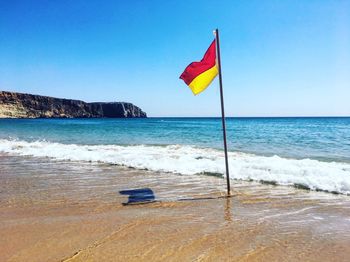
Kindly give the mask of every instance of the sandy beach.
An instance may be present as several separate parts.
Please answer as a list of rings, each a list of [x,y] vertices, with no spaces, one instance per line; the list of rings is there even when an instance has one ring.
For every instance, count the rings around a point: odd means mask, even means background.
[[[254,182],[233,182],[233,197],[224,199],[225,189],[225,182],[223,178],[204,176],[184,176],[166,173],[155,173],[110,165],[73,162],[61,162],[38,158],[9,156],[2,154],[0,158],[0,180],[1,186],[0,197],[0,261],[283,261],[348,261],[350,254],[350,200],[348,196],[303,190],[290,187],[267,185]],[[128,202],[128,195],[121,195],[120,190],[152,189],[155,202],[143,204],[123,205]]]

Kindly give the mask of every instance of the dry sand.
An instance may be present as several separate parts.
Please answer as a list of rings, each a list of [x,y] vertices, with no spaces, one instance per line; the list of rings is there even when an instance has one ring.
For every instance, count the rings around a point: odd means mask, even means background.
[[[217,177],[199,176],[183,176],[128,169],[115,166],[68,162],[55,162],[48,160],[0,155],[0,261],[262,261],[350,261],[350,197],[319,192],[315,192],[280,186],[264,185],[253,182],[233,182],[233,198],[221,198],[225,193],[225,180]],[[136,205],[122,205],[128,201],[128,195],[120,195],[120,190],[148,188],[153,191],[156,202]]]

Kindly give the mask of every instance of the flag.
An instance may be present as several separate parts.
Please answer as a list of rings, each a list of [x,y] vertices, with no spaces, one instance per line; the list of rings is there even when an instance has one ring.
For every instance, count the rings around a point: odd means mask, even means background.
[[[216,40],[214,40],[209,47],[204,56],[200,62],[193,62],[187,66],[183,73],[182,73],[180,77],[190,88],[195,95],[196,95],[205,90],[217,75],[218,73],[218,67],[216,61]]]

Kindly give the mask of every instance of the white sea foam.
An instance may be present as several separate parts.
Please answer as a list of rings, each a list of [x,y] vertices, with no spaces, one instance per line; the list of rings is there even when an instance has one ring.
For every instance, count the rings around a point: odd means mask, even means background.
[[[0,139],[0,152],[16,155],[40,157],[47,157],[58,160],[85,161],[107,163],[155,171],[179,173],[185,175],[189,175],[207,172],[224,174],[224,157],[223,152],[208,148],[200,148],[184,145],[154,146],[141,145],[129,146],[107,145],[83,145],[54,143],[42,141],[32,142],[13,140]],[[230,173],[232,179],[236,179],[274,182],[281,185],[300,185],[315,190],[321,190],[346,194],[350,194],[350,163],[326,162],[308,159],[288,159],[277,156],[269,157],[243,153],[229,152]]]

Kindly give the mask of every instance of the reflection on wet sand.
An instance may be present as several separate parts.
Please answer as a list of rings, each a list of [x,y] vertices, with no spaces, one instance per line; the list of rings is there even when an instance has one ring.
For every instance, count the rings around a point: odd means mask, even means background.
[[[0,162],[0,255],[2,261],[192,261],[200,260],[211,261],[348,261],[350,254],[350,198],[346,196],[247,182],[233,182],[233,197],[225,198],[225,180],[216,177],[196,176],[184,176],[128,169],[114,166],[68,162],[54,162],[42,159],[3,156]],[[147,204],[140,205],[134,202],[140,201]],[[131,201],[134,205],[122,205]]]
[[[224,217],[227,222],[231,222],[232,220],[231,201],[231,197],[227,197],[229,198],[226,198],[226,203],[225,208]]]

